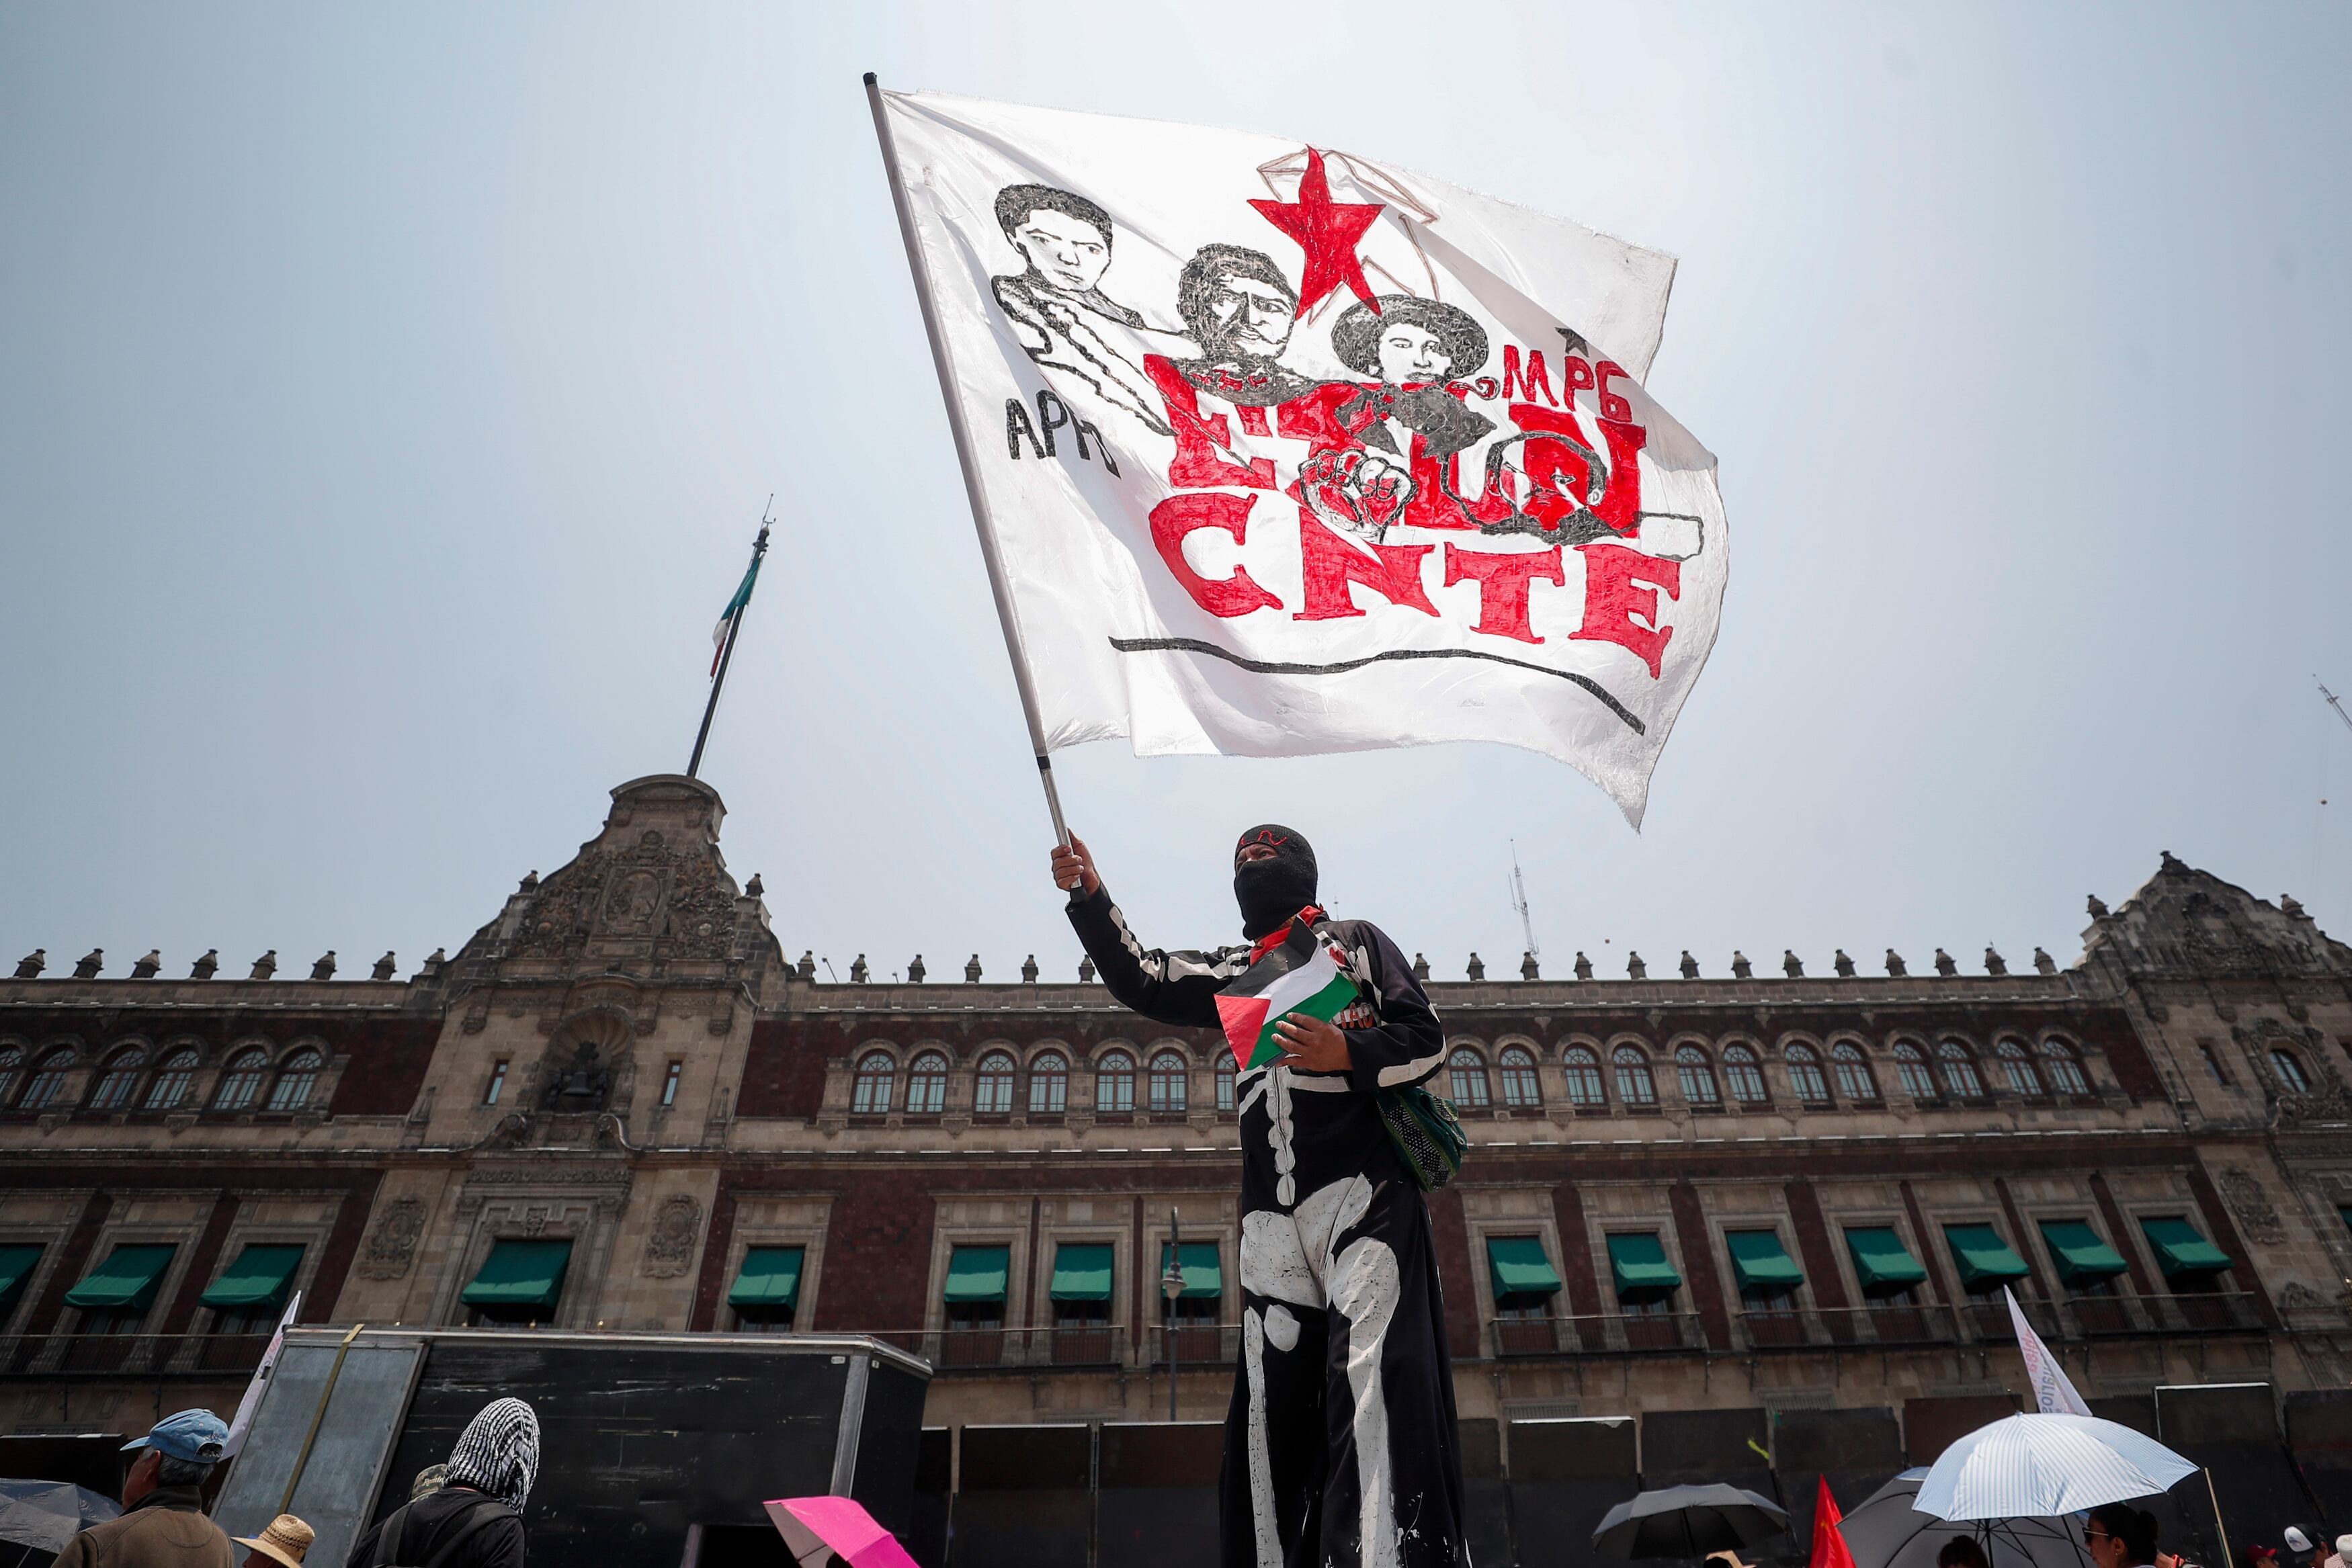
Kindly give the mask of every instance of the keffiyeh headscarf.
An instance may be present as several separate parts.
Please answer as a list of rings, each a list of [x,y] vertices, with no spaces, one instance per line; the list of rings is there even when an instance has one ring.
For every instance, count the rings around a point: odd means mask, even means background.
[[[540,1460],[540,1428],[533,1407],[522,1400],[505,1396],[488,1405],[472,1419],[454,1448],[447,1463],[446,1484],[471,1487],[499,1500],[520,1515],[534,1482]]]

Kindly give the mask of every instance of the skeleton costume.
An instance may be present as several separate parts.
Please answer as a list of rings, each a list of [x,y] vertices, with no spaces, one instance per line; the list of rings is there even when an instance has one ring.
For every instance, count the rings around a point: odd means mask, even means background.
[[[1327,919],[1314,903],[1318,866],[1303,837],[1269,824],[1243,835],[1234,880],[1250,944],[1205,953],[1145,949],[1104,890],[1072,892],[1069,917],[1113,996],[1131,1009],[1168,1025],[1218,1029],[1215,995],[1302,918],[1367,997],[1338,1016],[1352,1059],[1347,1073],[1311,1073],[1279,1066],[1241,1071],[1235,1084],[1242,1140],[1242,1360],[1226,1425],[1221,1490],[1222,1568],[1467,1568],[1454,1406],[1430,1219],[1419,1188],[1390,1143],[1375,1100],[1378,1090],[1418,1083],[1436,1073],[1444,1056],[1439,1021],[1402,952],[1373,925]],[[1271,846],[1274,858],[1240,863],[1241,846]]]

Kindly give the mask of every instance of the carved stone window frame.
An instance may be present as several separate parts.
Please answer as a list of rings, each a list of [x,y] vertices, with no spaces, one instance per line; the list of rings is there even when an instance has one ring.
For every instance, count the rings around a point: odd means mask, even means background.
[[[782,1195],[762,1195],[761,1199],[739,1194],[736,1221],[729,1243],[718,1304],[730,1332],[741,1332],[736,1311],[726,1301],[751,1249],[762,1247],[798,1246],[803,1250],[793,1318],[793,1333],[805,1333],[814,1319],[821,1297],[825,1243],[834,1199],[828,1194],[782,1201]],[[793,1217],[745,1223],[744,1208],[762,1199],[773,1200],[777,1207],[800,1210]]]
[[[443,1270],[426,1321],[461,1328],[467,1314],[460,1295],[478,1274],[497,1243],[503,1240],[571,1240],[574,1245],[553,1319],[543,1327],[572,1330],[593,1328],[603,1296],[613,1279],[613,1254],[620,1220],[629,1196],[630,1177],[624,1169],[609,1174],[593,1167],[553,1178],[505,1174],[468,1176],[457,1200],[454,1217],[464,1241],[450,1253],[457,1267]]]

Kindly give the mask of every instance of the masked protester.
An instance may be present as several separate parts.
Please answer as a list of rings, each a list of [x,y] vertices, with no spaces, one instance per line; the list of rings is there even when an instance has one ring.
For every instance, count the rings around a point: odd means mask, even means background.
[[[1245,943],[1205,952],[1146,949],[1108,896],[1082,841],[1054,852],[1055,883],[1070,893],[1069,917],[1109,990],[1124,1006],[1168,1026],[1219,1029],[1218,993],[1303,925],[1356,986],[1360,997],[1329,1022],[1295,1012],[1276,1027],[1286,1054],[1270,1065],[1236,1068],[1242,1148],[1242,1354],[1227,1421],[1220,1492],[1222,1568],[1457,1568],[1467,1563],[1454,1407],[1430,1219],[1419,1187],[1390,1140],[1376,1101],[1379,1091],[1419,1083],[1436,1073],[1444,1054],[1438,1019],[1400,949],[1369,922],[1329,920],[1317,904],[1318,864],[1305,838],[1271,823],[1249,830],[1236,845],[1233,878]]]
[[[345,1568],[525,1568],[527,1535],[521,1517],[540,1464],[540,1428],[533,1407],[519,1398],[495,1399],[474,1416],[453,1448],[438,1489],[425,1489],[423,1472],[411,1500],[359,1539],[347,1558]]]

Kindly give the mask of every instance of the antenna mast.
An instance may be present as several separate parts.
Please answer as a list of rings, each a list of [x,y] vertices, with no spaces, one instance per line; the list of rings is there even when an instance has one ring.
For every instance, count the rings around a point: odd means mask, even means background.
[[[1525,949],[1529,956],[1540,958],[1540,950],[1532,930],[1529,906],[1526,893],[1523,874],[1516,856],[1516,842],[1510,840],[1512,866],[1510,883],[1512,904],[1522,922]]]
[[[2352,728],[2352,714],[2347,714],[2341,701],[2315,676],[2315,682],[2326,700],[2344,721],[2348,728]]]

